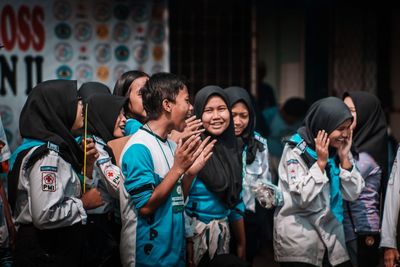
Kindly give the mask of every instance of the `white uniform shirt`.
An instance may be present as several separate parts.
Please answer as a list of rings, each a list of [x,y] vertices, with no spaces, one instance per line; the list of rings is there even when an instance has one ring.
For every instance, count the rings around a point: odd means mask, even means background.
[[[19,177],[18,188],[18,194],[16,206],[16,222],[19,224],[28,224],[32,223],[39,229],[52,229],[70,226],[80,222],[85,223],[87,216],[80,199],[81,195],[81,184],[78,176],[73,169],[70,164],[60,157],[56,151],[50,150],[49,154],[39,160],[30,168],[26,170],[21,168]],[[33,147],[24,158],[21,166],[24,166],[30,156],[38,147]]]

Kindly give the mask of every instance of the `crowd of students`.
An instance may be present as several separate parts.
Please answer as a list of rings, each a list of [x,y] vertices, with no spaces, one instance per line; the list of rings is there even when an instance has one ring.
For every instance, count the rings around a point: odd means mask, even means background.
[[[392,166],[388,163],[387,126],[379,100],[371,94],[363,92],[347,92],[342,98],[328,97],[313,103],[306,113],[303,102],[300,106],[306,116],[296,131],[284,137],[276,179],[271,178],[268,140],[256,132],[256,110],[248,91],[239,87],[222,88],[213,84],[197,91],[192,105],[187,83],[182,77],[169,73],[158,73],[151,76],[139,71],[128,71],[119,78],[112,93],[108,87],[98,82],[88,82],[77,88],[77,81],[53,80],[40,83],[30,92],[19,119],[22,144],[11,154],[1,125],[0,130],[1,148],[0,219],[0,266],[250,266],[261,249],[271,225],[267,210],[274,210],[273,243],[275,259],[282,266],[378,266],[383,259],[386,267],[396,266],[400,256],[397,250],[396,232],[400,202],[400,174],[397,165],[400,149]]]

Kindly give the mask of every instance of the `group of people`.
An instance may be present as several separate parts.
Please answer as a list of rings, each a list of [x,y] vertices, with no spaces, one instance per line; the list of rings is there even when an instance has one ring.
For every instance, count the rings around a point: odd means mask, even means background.
[[[363,92],[348,92],[342,98],[330,97],[319,100],[308,109],[303,122],[296,132],[283,140],[284,148],[278,169],[278,181],[274,184],[269,168],[268,140],[255,131],[256,113],[251,97],[245,89],[238,87],[223,88],[213,85],[199,89],[191,105],[187,83],[182,77],[169,73],[157,73],[151,76],[139,71],[129,71],[120,76],[113,91],[99,82],[88,82],[77,88],[77,81],[52,80],[39,83],[30,93],[20,115],[20,133],[24,141],[11,155],[5,143],[1,148],[2,173],[9,173],[0,189],[0,259],[5,266],[250,266],[261,247],[268,218],[259,215],[268,209],[274,209],[273,243],[275,258],[282,266],[377,266],[380,260],[379,247],[384,247],[385,266],[394,266],[400,257],[396,246],[396,230],[400,200],[399,195],[400,175],[396,160],[389,178],[386,125],[384,115],[378,99],[371,94]]]

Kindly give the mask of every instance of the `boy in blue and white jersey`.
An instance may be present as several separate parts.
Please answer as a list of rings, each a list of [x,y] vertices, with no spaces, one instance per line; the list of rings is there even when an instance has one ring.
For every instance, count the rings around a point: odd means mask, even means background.
[[[121,259],[124,266],[185,266],[184,209],[183,185],[191,184],[194,177],[211,155],[211,151],[214,144],[207,139],[201,142],[199,135],[193,135],[185,141],[179,140],[178,145],[166,138],[172,130],[182,131],[185,126],[185,119],[193,108],[189,101],[189,94],[186,86],[180,78],[172,74],[166,73],[159,73],[152,76],[141,91],[144,107],[147,113],[148,122],[131,137],[123,149],[120,159],[120,164],[125,180],[121,185],[120,194],[122,228],[121,235]]]

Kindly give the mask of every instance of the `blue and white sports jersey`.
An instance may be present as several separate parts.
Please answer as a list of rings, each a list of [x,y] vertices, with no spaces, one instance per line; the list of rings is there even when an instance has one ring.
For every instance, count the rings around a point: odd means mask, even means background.
[[[151,217],[141,217],[138,210],[145,205],[152,195],[154,188],[159,185],[172,166],[174,159],[173,154],[177,145],[169,140],[162,140],[146,130],[142,128],[135,133],[128,141],[121,155],[121,167],[125,181],[121,183],[120,194],[122,228],[121,235],[121,259],[124,266],[185,266],[185,249],[183,203],[182,187],[179,182],[165,203],[159,207]]]
[[[124,131],[125,132],[124,135],[126,136],[131,135],[135,133],[142,127],[142,122],[141,124],[138,120],[131,118],[127,120],[126,123]]]
[[[194,181],[190,190],[189,195],[188,202],[186,206],[186,213],[191,217],[197,217],[197,219],[206,224],[207,224],[213,220],[217,220],[222,219],[228,217],[230,222],[241,219],[244,212],[245,208],[243,201],[241,200],[234,209],[229,209],[220,201],[216,195],[208,190],[202,180],[196,177]]]

